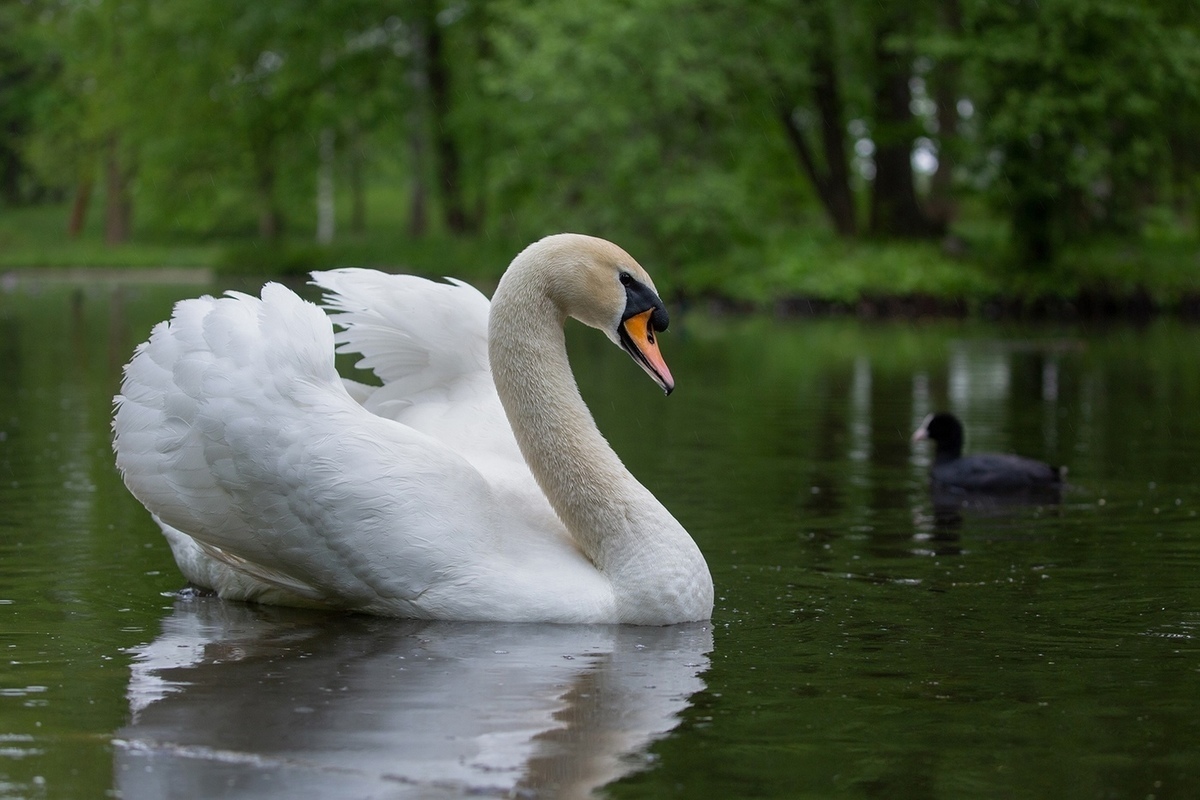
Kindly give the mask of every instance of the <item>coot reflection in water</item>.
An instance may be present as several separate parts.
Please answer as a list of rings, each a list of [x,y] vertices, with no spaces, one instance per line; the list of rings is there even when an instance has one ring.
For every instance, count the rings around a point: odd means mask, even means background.
[[[710,624],[690,624],[664,628],[427,622],[324,615],[227,603],[211,597],[179,601],[158,638],[136,649],[128,693],[132,721],[115,736],[116,784],[124,797],[205,797],[237,791],[259,797],[436,796],[537,794],[541,796],[579,797],[648,763],[643,754],[650,743],[675,728],[692,695],[702,690],[713,638]]]

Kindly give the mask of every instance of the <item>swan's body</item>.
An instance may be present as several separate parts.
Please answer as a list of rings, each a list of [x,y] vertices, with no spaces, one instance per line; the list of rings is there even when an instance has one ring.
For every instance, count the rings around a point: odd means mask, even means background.
[[[704,559],[684,528],[625,468],[596,428],[569,371],[562,325],[568,315],[607,332],[669,392],[672,381],[654,343],[654,331],[665,328],[666,315],[647,275],[622,249],[600,239],[561,234],[533,244],[514,260],[490,303],[473,288],[363,270],[339,270],[313,275],[344,330],[335,335],[327,315],[280,285],[265,285],[261,299],[241,294],[183,301],[128,364],[114,422],[116,459],[130,490],[155,515],[186,578],[230,598],[282,604],[340,607],[393,616],[439,619],[664,624],[709,618],[713,585]],[[335,340],[384,382],[377,388],[342,381],[334,369]]]

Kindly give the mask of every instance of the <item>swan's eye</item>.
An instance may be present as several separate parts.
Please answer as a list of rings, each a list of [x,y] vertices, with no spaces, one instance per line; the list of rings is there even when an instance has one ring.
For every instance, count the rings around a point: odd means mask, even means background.
[[[619,279],[622,284],[627,287],[634,283],[633,277],[627,272],[622,271],[619,276]]]

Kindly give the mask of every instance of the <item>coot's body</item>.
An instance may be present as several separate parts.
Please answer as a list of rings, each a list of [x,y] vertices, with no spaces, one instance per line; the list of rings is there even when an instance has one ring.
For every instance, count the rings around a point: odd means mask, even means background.
[[[1040,461],[1016,455],[989,453],[963,455],[963,427],[957,418],[947,413],[936,413],[928,416],[913,436],[913,441],[931,439],[936,445],[934,462],[929,473],[935,488],[967,492],[1003,494],[1040,493],[1057,490],[1062,486],[1063,470]]]

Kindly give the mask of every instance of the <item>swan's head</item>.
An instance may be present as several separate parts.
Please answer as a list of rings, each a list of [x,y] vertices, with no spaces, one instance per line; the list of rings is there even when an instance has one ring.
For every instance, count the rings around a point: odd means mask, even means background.
[[[674,389],[674,381],[658,347],[657,334],[667,329],[669,321],[668,313],[648,273],[623,249],[603,239],[576,234],[559,234],[545,238],[528,247],[516,260],[537,263],[541,266],[548,296],[564,316],[569,316],[602,331],[616,344],[624,349],[668,395]]]

